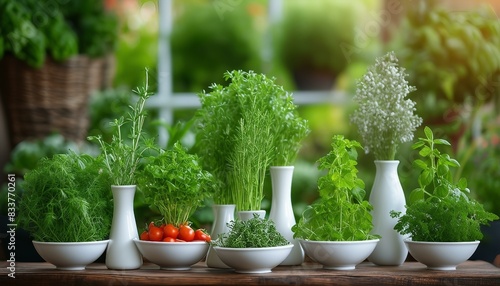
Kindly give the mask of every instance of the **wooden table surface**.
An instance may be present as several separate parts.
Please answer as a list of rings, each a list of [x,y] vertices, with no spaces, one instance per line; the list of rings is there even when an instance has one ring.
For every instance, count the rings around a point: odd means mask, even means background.
[[[321,265],[311,262],[306,262],[299,266],[279,266],[273,269],[272,273],[262,274],[240,274],[228,269],[221,269],[207,268],[205,262],[200,262],[187,271],[174,271],[160,270],[156,264],[145,263],[141,269],[122,271],[108,270],[104,264],[91,264],[83,271],[68,271],[58,270],[49,263],[16,263],[15,278],[8,277],[9,271],[4,261],[0,270],[0,285],[164,285],[326,285],[469,285],[500,285],[500,268],[483,261],[468,261],[458,266],[456,271],[437,271],[427,270],[424,265],[417,262],[405,262],[402,266],[396,267],[385,266],[381,267],[365,262],[357,266],[356,270],[346,271],[323,270]]]

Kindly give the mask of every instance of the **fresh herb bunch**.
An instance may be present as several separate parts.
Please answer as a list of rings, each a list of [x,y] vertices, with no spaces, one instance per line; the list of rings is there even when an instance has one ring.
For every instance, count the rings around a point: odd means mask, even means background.
[[[176,226],[186,223],[195,210],[204,203],[204,200],[210,197],[213,191],[213,178],[211,174],[203,169],[198,163],[198,159],[197,155],[187,153],[178,141],[171,149],[165,150],[160,150],[159,155],[149,157],[145,166],[138,176],[139,187],[143,191],[147,202],[157,209],[163,217],[166,224],[172,223]]]
[[[429,127],[425,127],[424,131],[426,138],[421,138],[413,145],[413,149],[419,149],[419,154],[422,158],[414,161],[412,165],[421,170],[418,180],[419,186],[411,192],[407,209],[404,215],[399,212],[392,211],[391,216],[399,219],[394,229],[403,235],[410,234],[413,241],[432,241],[436,242],[467,241],[479,240],[483,237],[479,226],[499,218],[495,214],[486,212],[480,203],[468,197],[470,191],[467,187],[467,180],[463,177],[456,184],[452,180],[451,167],[459,167],[459,162],[437,149],[437,145],[451,145],[448,141],[441,139],[435,139],[432,131]]]
[[[213,173],[218,182],[220,191],[216,194],[214,201],[219,204],[236,204],[239,210],[259,210],[263,195],[264,182],[268,167],[272,164],[277,165],[289,164],[296,158],[301,140],[308,134],[307,122],[299,117],[291,95],[285,91],[282,86],[277,85],[273,79],[254,72],[232,71],[224,74],[225,81],[229,81],[229,86],[212,85],[210,94],[203,92],[199,94],[202,106],[198,111],[196,116],[198,121],[198,133],[202,147],[200,153],[204,167]]]
[[[18,226],[28,231],[36,241],[51,242],[77,242],[102,240],[108,238],[113,210],[112,195],[109,191],[109,181],[106,173],[101,172],[103,157],[94,158],[90,155],[71,153],[54,155],[51,159],[47,158],[41,159],[35,169],[28,171],[21,186],[25,191],[20,201],[17,220]]]
[[[152,138],[145,138],[143,131],[144,121],[147,115],[144,109],[146,101],[152,95],[148,91],[148,71],[146,70],[145,82],[143,87],[139,87],[133,92],[140,97],[134,106],[130,106],[131,112],[127,113],[126,118],[122,116],[109,124],[115,128],[116,135],[114,134],[110,143],[104,141],[101,135],[87,137],[90,140],[94,140],[98,142],[105,159],[104,161],[106,170],[109,172],[113,185],[132,185],[136,184],[135,174],[141,160],[148,149],[155,148],[154,142]],[[126,140],[123,135],[122,129],[127,123],[130,127],[129,137],[130,141]]]
[[[422,118],[414,114],[416,104],[410,99],[406,99],[409,93],[417,89],[413,86],[409,86],[406,78],[405,69],[398,66],[398,60],[394,52],[390,52],[385,55],[377,59],[375,65],[371,66],[361,80],[357,82],[357,89],[353,99],[358,105],[358,106],[351,118],[352,122],[358,126],[358,130],[364,143],[366,153],[372,151],[376,160],[394,160],[397,150],[399,144],[413,140],[413,134],[416,129],[422,122]]]
[[[298,223],[292,227],[294,238],[299,238],[317,241],[350,241],[374,239],[379,236],[370,234],[373,226],[370,212],[372,208],[369,202],[365,200],[364,182],[357,177],[357,153],[356,148],[361,148],[360,142],[345,139],[343,135],[334,135],[331,151],[319,160],[319,169],[325,169],[329,172],[318,180],[320,198],[312,205],[307,207]]]
[[[254,217],[248,220],[234,220],[228,223],[229,233],[219,234],[218,238],[211,243],[216,246],[232,248],[258,248],[269,247],[284,246],[290,244],[277,230],[273,221],[268,219],[263,219],[254,214]]]
[[[272,84],[274,92],[270,92],[271,97],[269,103],[274,114],[273,127],[271,130],[275,135],[274,139],[273,160],[271,163],[272,166],[289,166],[293,164],[302,145],[302,141],[310,132],[308,121],[300,117],[296,106],[293,101],[293,97],[291,93],[287,92],[280,86]]]

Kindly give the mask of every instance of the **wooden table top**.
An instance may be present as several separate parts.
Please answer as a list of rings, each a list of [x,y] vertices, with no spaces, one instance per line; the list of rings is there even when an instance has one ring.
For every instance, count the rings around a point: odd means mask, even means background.
[[[437,271],[427,270],[424,265],[417,262],[406,262],[399,267],[385,266],[377,266],[369,262],[365,262],[357,266],[356,270],[346,271],[324,270],[321,265],[311,262],[306,262],[299,266],[279,266],[273,269],[272,273],[260,274],[242,274],[236,273],[229,269],[221,269],[207,268],[205,263],[201,262],[193,266],[190,270],[182,271],[176,271],[160,270],[156,264],[145,263],[141,269],[124,271],[108,270],[104,264],[90,264],[86,270],[76,271],[69,271],[59,270],[47,263],[16,263],[15,278],[8,277],[9,271],[4,261],[0,270],[0,285],[164,285],[306,285],[448,285],[500,285],[500,268],[483,261],[468,261],[458,266],[456,271]]]

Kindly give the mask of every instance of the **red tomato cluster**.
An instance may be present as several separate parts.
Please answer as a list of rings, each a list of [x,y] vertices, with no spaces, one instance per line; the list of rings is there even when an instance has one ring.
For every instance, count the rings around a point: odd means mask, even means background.
[[[184,224],[177,227],[172,224],[163,224],[160,226],[156,226],[153,221],[148,225],[148,229],[142,232],[140,236],[140,240],[153,241],[176,242],[182,242],[201,241],[210,242],[211,238],[209,234],[203,229],[198,229],[194,230],[190,225]]]

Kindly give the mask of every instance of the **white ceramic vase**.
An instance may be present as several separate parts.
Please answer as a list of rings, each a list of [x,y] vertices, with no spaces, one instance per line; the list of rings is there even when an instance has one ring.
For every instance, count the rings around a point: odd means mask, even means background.
[[[234,220],[235,208],[235,204],[222,205],[216,204],[212,206],[214,216],[214,220],[210,234],[212,239],[217,239],[218,235],[220,234],[229,232],[227,225],[230,221]],[[210,246],[207,255],[206,261],[207,267],[216,268],[229,268],[226,264],[222,262],[214,250],[212,246]]]
[[[105,265],[110,269],[120,270],[137,269],[141,267],[143,262],[141,253],[136,246],[133,239],[139,239],[134,212],[134,197],[136,189],[136,185],[125,185],[123,186],[111,186],[114,200],[114,209],[110,235],[110,239],[106,253]]]
[[[372,253],[368,258],[369,261],[378,265],[395,266],[401,265],[406,259],[408,252],[404,242],[404,237],[394,230],[394,227],[397,222],[397,218],[393,218],[389,215],[392,210],[405,214],[406,210],[406,205],[404,193],[399,179],[397,169],[400,162],[396,160],[375,160],[376,172],[375,178],[369,199],[369,201],[373,207],[372,214],[374,228],[371,233],[381,235],[380,240]]]
[[[272,200],[269,218],[274,221],[277,229],[283,236],[286,239],[294,245],[289,255],[280,265],[299,265],[303,263],[304,259],[304,251],[298,240],[293,238],[293,233],[291,229],[296,223],[291,200],[291,190],[294,167],[292,166],[271,166],[270,170],[272,185]]]
[[[259,218],[264,219],[266,214],[266,211],[264,210],[254,210],[250,211],[237,211],[237,215],[239,219],[245,221],[253,218],[255,213],[256,214],[257,214]]]

